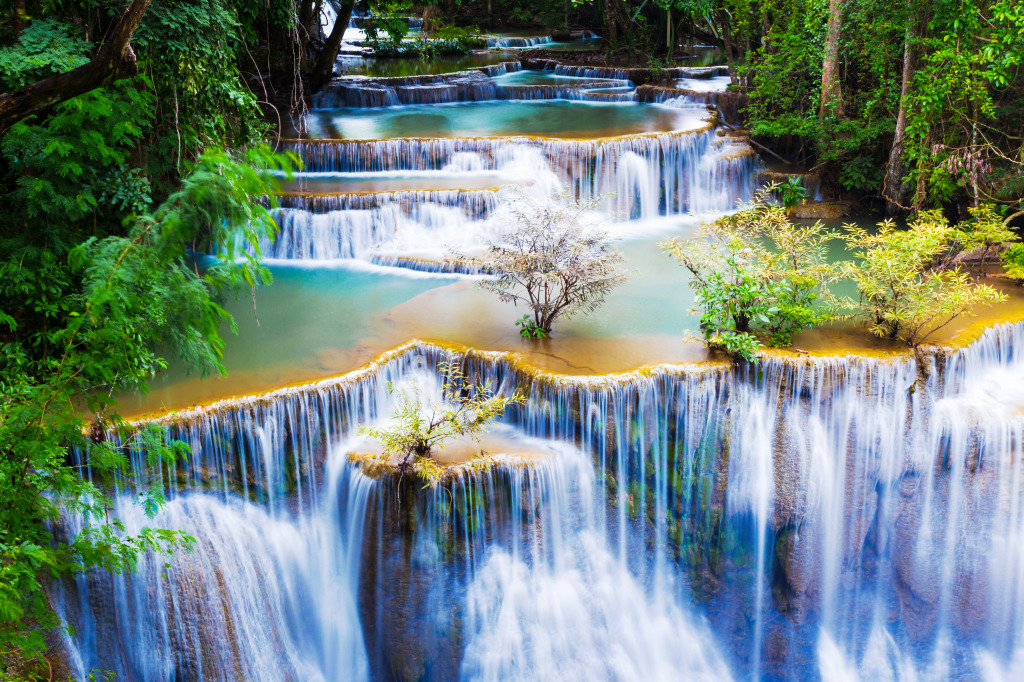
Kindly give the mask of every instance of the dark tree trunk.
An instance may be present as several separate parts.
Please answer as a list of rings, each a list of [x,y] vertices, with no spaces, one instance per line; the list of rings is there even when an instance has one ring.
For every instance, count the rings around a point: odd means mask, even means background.
[[[130,45],[130,40],[150,5],[151,0],[134,0],[124,12],[95,56],[90,62],[70,71],[46,78],[9,93],[0,93],[0,131],[5,130],[23,118],[46,110],[60,103],[120,79],[137,74],[136,57]]]
[[[615,45],[620,37],[627,37],[630,31],[629,19],[627,13],[623,0],[603,0],[604,33],[603,37],[607,46]]]
[[[905,147],[908,97],[914,69],[913,41],[914,31],[908,27],[905,38],[901,95],[895,133],[882,192],[887,204],[887,214],[892,215],[908,208],[904,205],[908,191],[904,186],[903,178],[904,172],[903,158]]]
[[[724,53],[729,66],[734,68],[736,59],[733,53],[731,30],[730,22],[726,13],[722,10],[719,14]],[[734,69],[729,69],[734,72]]]
[[[841,89],[839,79],[838,59],[839,55],[839,41],[842,27],[843,7],[843,0],[829,0],[829,15],[823,67],[819,118],[823,120],[828,112],[832,111],[837,117],[841,115]]]
[[[610,45],[614,45],[617,40],[618,35],[617,28],[617,22],[613,6],[612,5],[612,0],[604,0],[603,6],[604,26],[604,37],[606,42]]]
[[[25,20],[26,12],[26,5],[25,0],[14,0],[13,4],[14,14],[12,22],[12,32],[16,40],[25,28],[27,24]]]
[[[339,10],[336,22],[333,29],[316,61],[309,79],[310,91],[314,93],[324,87],[331,79],[336,61],[340,52],[343,36],[351,18],[355,0],[344,0]]]

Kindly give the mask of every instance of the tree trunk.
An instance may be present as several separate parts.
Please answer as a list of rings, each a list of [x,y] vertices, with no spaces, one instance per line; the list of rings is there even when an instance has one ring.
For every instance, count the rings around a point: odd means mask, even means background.
[[[604,37],[606,42],[610,45],[614,45],[617,39],[617,21],[612,3],[612,0],[604,0],[603,5],[604,27]]]
[[[19,37],[22,31],[26,28],[27,24],[25,17],[27,16],[25,0],[13,0],[14,17],[12,23],[12,30],[15,41]]]
[[[343,0],[339,10],[335,25],[323,49],[319,55],[310,75],[311,92],[315,93],[325,86],[331,79],[336,61],[340,52],[343,36],[348,25],[354,8],[355,0]]]
[[[731,67],[735,67],[735,60],[732,43],[731,28],[728,16],[723,10],[719,15],[721,30],[721,35],[727,64]],[[730,72],[734,72],[734,68],[730,68]]]
[[[96,55],[90,62],[70,71],[46,78],[9,93],[0,93],[0,131],[5,130],[23,118],[46,110],[60,103],[120,79],[137,74],[136,57],[130,45],[130,40],[150,5],[151,0],[133,0],[110,32],[109,37],[102,45]]]
[[[669,7],[667,11],[666,28],[666,48],[669,59],[672,58],[674,51],[672,48],[672,18],[671,7]]]
[[[906,209],[904,203],[907,191],[903,186],[904,165],[903,158],[905,147],[908,97],[914,69],[913,41],[915,32],[910,27],[906,30],[900,104],[893,144],[890,152],[887,170],[883,185],[883,196],[887,202],[886,211],[889,216]]]
[[[823,120],[828,112],[832,112],[837,117],[841,115],[841,90],[838,71],[839,43],[842,26],[843,0],[829,0],[829,16],[822,77],[821,101],[818,119]]]

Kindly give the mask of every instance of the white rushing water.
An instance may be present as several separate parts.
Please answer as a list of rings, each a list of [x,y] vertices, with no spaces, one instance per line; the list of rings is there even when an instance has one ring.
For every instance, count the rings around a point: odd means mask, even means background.
[[[387,381],[413,381],[439,392],[434,368],[448,353],[429,347],[404,351],[357,375],[180,415],[168,422],[169,434],[193,443],[191,464],[161,474],[172,500],[156,521],[147,521],[122,501],[117,510],[131,530],[149,522],[184,529],[199,538],[195,555],[145,561],[138,576],[128,579],[97,575],[64,587],[54,600],[77,631],[70,643],[81,670],[105,666],[141,679],[453,679],[633,679],[1014,680],[1019,676],[1024,648],[1024,451],[1020,357],[1024,325],[991,330],[976,344],[937,363],[926,358],[923,379],[914,360],[839,359],[767,360],[762,371],[671,368],[620,377],[531,381],[498,358],[477,355],[465,364],[470,375],[507,390],[526,381],[530,402],[509,412],[503,434],[528,450],[551,453],[528,464],[514,462],[458,476],[444,486],[409,497],[386,479],[374,482],[353,469],[344,456],[356,428],[391,413]]]
[[[492,208],[485,215],[467,208],[464,191],[422,192],[422,199],[391,198],[392,192],[379,192],[372,208],[352,210],[350,201],[343,209],[322,211],[328,205],[322,195],[310,195],[304,209],[301,194],[287,200],[289,208],[278,211],[279,237],[260,246],[267,257],[303,260],[372,259],[377,252],[441,258],[455,251],[470,252],[499,237],[510,225],[509,203],[524,194],[537,203],[567,192],[585,203],[599,197],[606,227],[615,233],[615,223],[631,219],[649,222],[662,214],[701,213],[730,210],[749,197],[753,187],[753,158],[723,143],[710,132],[636,137],[600,142],[469,139],[439,140],[401,140],[360,143],[312,143],[299,146],[307,167],[320,178],[381,177],[410,171],[423,182],[458,185],[460,178],[492,177],[516,187],[515,192],[499,192]]]
[[[493,353],[465,357],[466,374],[501,391],[524,390],[529,401],[509,410],[492,435],[515,448],[490,467],[465,467],[433,489],[387,476],[371,480],[348,460],[361,426],[383,423],[395,408],[394,385],[443,396],[438,364],[461,355],[428,345],[410,345],[346,377],[185,411],[162,420],[169,437],[190,443],[189,461],[149,470],[144,453],[130,452],[133,469],[170,499],[156,519],[146,519],[126,493],[112,510],[132,533],[148,525],[180,529],[197,538],[194,554],[145,558],[134,577],[95,574],[53,588],[53,604],[75,630],[63,643],[79,678],[96,668],[139,680],[748,680],[1016,680],[1024,676],[1024,361],[1024,324],[992,329],[971,347],[930,358],[766,358],[760,367],[668,366],[612,377],[533,376]],[[591,218],[620,238],[658,237],[668,216],[730,210],[752,192],[758,166],[747,148],[704,129],[595,139],[485,138],[293,141],[306,169],[276,212],[281,237],[260,246],[269,258],[466,275],[443,261],[457,251],[472,255],[508,228],[510,191],[540,203],[562,193],[585,201],[605,197]],[[487,95],[495,86],[482,74],[437,82],[373,85],[354,95],[363,106]],[[628,79],[628,70],[559,66],[558,75]],[[665,92],[658,107],[704,107],[704,99]],[[75,532],[84,520],[70,517],[57,532]],[[679,78],[722,74],[679,70]]]
[[[586,203],[600,197],[607,226],[629,220],[649,222],[661,216],[729,211],[752,196],[758,164],[749,148],[725,141],[700,121],[708,115],[705,102],[676,97],[655,105],[637,103],[627,74],[598,69],[522,72],[518,61],[474,71],[402,78],[340,78],[316,96],[316,106],[338,114],[336,119],[357,133],[376,119],[350,114],[366,107],[381,107],[389,117],[407,110],[410,116],[426,116],[434,104],[504,99],[526,100],[567,99],[595,101],[603,104],[575,103],[582,121],[595,106],[644,107],[681,110],[687,125],[699,130],[625,135],[594,139],[555,139],[524,137],[401,138],[374,140],[328,139],[290,142],[287,146],[302,158],[304,167],[295,180],[302,193],[287,197],[279,214],[280,236],[261,245],[264,255],[276,259],[321,261],[347,259],[418,269],[445,270],[440,263],[454,251],[471,253],[502,234],[509,222],[502,195],[486,213],[466,209],[465,192],[514,184],[536,201],[564,194]],[[466,105],[448,104],[438,115]],[[395,186],[407,192],[401,197],[393,197]]]

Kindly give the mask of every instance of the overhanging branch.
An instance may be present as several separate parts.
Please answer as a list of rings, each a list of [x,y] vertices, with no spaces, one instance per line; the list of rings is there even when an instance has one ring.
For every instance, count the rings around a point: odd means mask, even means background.
[[[152,0],[133,0],[110,33],[110,37],[102,45],[96,55],[90,62],[70,71],[46,78],[9,93],[0,93],[0,132],[22,119],[48,109],[62,102],[108,84],[114,81],[137,73],[136,57],[131,48],[130,41],[147,10]]]

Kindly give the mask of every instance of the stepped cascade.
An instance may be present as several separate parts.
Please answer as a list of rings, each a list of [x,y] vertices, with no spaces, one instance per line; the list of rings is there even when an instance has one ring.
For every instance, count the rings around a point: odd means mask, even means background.
[[[134,489],[120,494],[112,511],[132,534],[156,524],[193,535],[195,550],[166,559],[146,555],[131,576],[94,572],[53,585],[50,598],[69,629],[58,642],[76,676],[107,669],[130,680],[883,680],[1016,679],[1024,674],[1024,369],[1024,322],[991,327],[968,346],[880,356],[765,355],[759,364],[717,362],[655,363],[638,370],[600,375],[602,355],[683,332],[672,316],[689,302],[686,285],[661,285],[662,270],[611,302],[614,315],[531,347],[579,372],[543,371],[507,349],[520,330],[494,332],[471,287],[496,273],[486,256],[516,220],[515,202],[568,197],[624,247],[626,264],[650,265],[663,237],[738,208],[765,179],[789,178],[764,166],[737,130],[746,106],[723,67],[673,68],[655,85],[645,70],[522,59],[446,74],[336,78],[314,97],[307,117],[277,141],[303,164],[272,199],[278,234],[260,239],[257,250],[290,286],[276,320],[313,306],[332,339],[324,345],[304,322],[271,339],[251,329],[250,374],[284,386],[297,356],[325,376],[339,355],[348,366],[332,378],[192,407],[151,419],[166,440],[188,443],[189,457],[160,465],[121,431],[98,434],[126,451],[133,480],[162,493],[168,502],[154,519],[137,509]],[[452,458],[432,485],[375,458],[366,428],[387,426],[412,392],[448,405],[482,386],[523,398]],[[442,338],[416,320],[428,317],[473,329],[479,348]],[[69,539],[96,521],[83,514],[66,514],[52,533]],[[551,38],[494,38],[493,48],[531,47]],[[355,361],[383,346],[391,349],[354,372]],[[453,384],[445,367],[460,367],[472,384]],[[345,40],[359,41],[364,18],[356,16]],[[76,463],[90,476],[87,452],[75,451]],[[327,326],[350,308],[356,322]],[[819,194],[816,176],[806,175],[810,199]]]
[[[134,578],[88,578],[60,591],[60,608],[77,626],[67,643],[83,670],[96,665],[147,679],[523,678],[556,677],[742,679],[761,672],[774,677],[839,679],[872,673],[892,679],[946,679],[951,676],[1011,680],[1023,643],[1018,635],[1024,614],[1020,458],[1024,432],[1019,357],[1024,325],[997,327],[965,350],[915,358],[766,360],[762,372],[716,366],[672,366],[614,377],[574,378],[523,372],[505,356],[474,352],[460,358],[472,377],[525,391],[530,398],[493,429],[534,454],[527,461],[500,457],[486,470],[455,470],[446,484],[418,494],[397,476],[367,477],[348,458],[359,427],[391,412],[387,384],[414,381],[440,394],[436,364],[454,352],[416,343],[398,350],[366,369],[334,380],[179,413],[163,420],[169,436],[192,443],[189,463],[146,472],[143,453],[133,454],[134,467],[169,494],[167,519],[199,537],[198,551],[166,568],[152,560]]]
[[[289,140],[284,146],[302,158],[304,169],[289,186],[277,214],[281,232],[275,243],[264,242],[262,251],[271,258],[315,261],[349,259],[429,271],[475,273],[475,269],[445,265],[452,249],[471,252],[501,231],[508,218],[495,209],[494,195],[513,185],[538,198],[566,192],[585,203],[602,197],[602,211],[617,221],[731,209],[751,195],[757,168],[756,158],[743,142],[718,135],[704,101],[677,90],[674,98],[639,97],[626,70],[556,68],[524,70],[516,60],[467,72],[394,78],[338,78],[315,97],[307,135]],[[717,69],[678,69],[680,77],[711,78]],[[508,134],[494,135],[497,116],[506,116]],[[400,193],[388,181],[404,177]],[[336,191],[359,186],[358,192]],[[429,136],[436,129],[443,137]]]
[[[961,3],[492,0],[416,3],[399,0],[121,0],[114,2],[0,2],[0,180],[6,212],[0,231],[0,678],[5,682],[1012,682],[1024,681],[1024,153],[1024,4],[1007,0]]]

